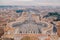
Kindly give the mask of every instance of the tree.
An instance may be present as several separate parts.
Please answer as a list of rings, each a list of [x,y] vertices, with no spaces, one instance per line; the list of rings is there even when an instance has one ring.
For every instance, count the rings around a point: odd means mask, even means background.
[[[56,21],[60,21],[60,14],[57,12],[49,12],[48,14],[44,16],[44,18],[47,17],[45,18],[52,17],[56,17],[58,18],[53,20]]]

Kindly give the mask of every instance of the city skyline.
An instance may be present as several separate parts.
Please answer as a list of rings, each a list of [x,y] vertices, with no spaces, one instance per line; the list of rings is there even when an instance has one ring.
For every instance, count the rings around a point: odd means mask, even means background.
[[[13,1],[9,0],[0,0],[0,5],[36,5],[36,6],[40,5],[49,6],[47,5],[54,6],[60,6],[60,0],[11,0]]]

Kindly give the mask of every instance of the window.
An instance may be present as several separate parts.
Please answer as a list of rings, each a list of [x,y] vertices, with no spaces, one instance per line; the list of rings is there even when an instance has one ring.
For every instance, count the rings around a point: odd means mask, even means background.
[[[22,33],[22,31],[19,32]]]

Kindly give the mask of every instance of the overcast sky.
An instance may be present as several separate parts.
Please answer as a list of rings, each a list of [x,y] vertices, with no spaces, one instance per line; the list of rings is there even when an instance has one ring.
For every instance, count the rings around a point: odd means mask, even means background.
[[[0,0],[0,5],[51,5],[60,6],[60,0]]]

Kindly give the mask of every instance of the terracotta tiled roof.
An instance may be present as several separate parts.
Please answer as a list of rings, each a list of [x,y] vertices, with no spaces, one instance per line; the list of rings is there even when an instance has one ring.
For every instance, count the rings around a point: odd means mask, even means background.
[[[0,21],[5,21],[6,19],[7,18],[0,17]]]

